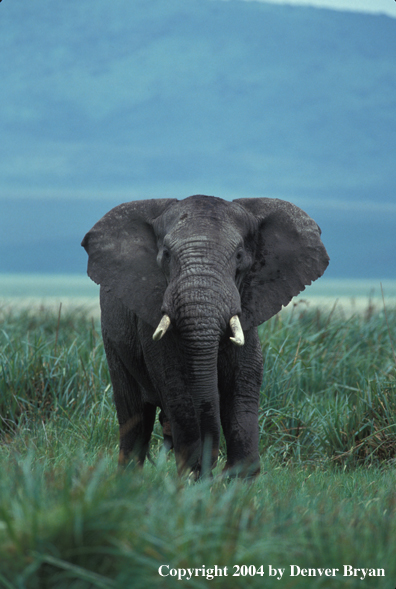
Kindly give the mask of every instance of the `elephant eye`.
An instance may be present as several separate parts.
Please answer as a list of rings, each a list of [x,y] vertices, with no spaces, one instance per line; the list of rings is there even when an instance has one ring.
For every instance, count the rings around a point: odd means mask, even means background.
[[[170,252],[169,251],[166,247],[160,248],[157,257],[157,262],[158,266],[164,270],[167,270],[170,262],[171,256]]]
[[[236,250],[235,254],[236,276],[240,276],[248,270],[251,265],[252,261],[250,253],[242,246],[241,246]]]
[[[167,263],[169,263],[171,256],[171,255],[168,249],[164,248],[162,254],[162,260]]]

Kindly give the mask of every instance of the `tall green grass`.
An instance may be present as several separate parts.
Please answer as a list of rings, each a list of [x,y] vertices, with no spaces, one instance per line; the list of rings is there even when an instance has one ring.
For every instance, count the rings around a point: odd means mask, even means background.
[[[311,312],[297,305],[292,313],[280,315],[259,328],[265,362],[264,379],[261,401],[261,428],[263,449],[285,459],[323,461],[331,460],[340,466],[373,463],[395,458],[396,450],[396,360],[392,350],[396,337],[396,315],[394,310],[375,312],[369,306],[365,315],[355,315],[347,318],[341,313],[324,313],[317,310]]]
[[[53,313],[46,310],[1,312],[0,355],[0,588],[175,587],[207,587],[209,582],[221,587],[392,587],[396,585],[396,494],[395,490],[396,414],[396,366],[392,348],[396,342],[396,310],[378,311],[368,308],[366,314],[346,317],[340,312],[321,312],[299,304],[290,312],[284,312],[259,328],[265,364],[260,406],[262,473],[253,484],[217,477],[224,462],[224,447],[214,479],[193,484],[177,480],[173,457],[166,459],[161,452],[160,427],[156,424],[151,451],[155,465],[148,463],[142,472],[128,470],[122,474],[116,473],[117,425],[99,326],[83,309]],[[340,568],[336,577],[289,576],[292,563],[303,568]],[[158,569],[163,564],[175,569],[198,568],[201,573],[190,580],[159,576]],[[386,577],[342,577],[343,564],[359,568],[385,569]],[[233,576],[235,565],[263,567],[264,576]],[[202,576],[202,567],[228,567],[228,576],[211,579]],[[286,568],[282,580],[268,576],[268,565]]]

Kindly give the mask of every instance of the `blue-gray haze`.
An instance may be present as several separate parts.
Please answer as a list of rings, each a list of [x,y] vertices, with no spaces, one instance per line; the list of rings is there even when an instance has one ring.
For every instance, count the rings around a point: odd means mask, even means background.
[[[86,230],[112,206],[134,198],[167,197],[183,198],[194,193],[212,194],[229,199],[248,196],[268,196],[291,200],[304,209],[319,222],[331,260],[327,276],[395,278],[396,174],[396,18],[233,0],[139,0],[111,3],[102,0],[56,3],[49,0],[6,0],[0,4],[0,272],[85,272],[86,256],[79,243]]]

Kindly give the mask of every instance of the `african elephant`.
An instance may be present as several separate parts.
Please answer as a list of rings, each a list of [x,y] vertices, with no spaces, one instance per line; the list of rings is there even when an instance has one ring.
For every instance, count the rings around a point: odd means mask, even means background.
[[[176,199],[144,200],[125,203],[114,208],[95,224],[81,242],[89,255],[88,274],[93,281],[101,285],[100,294],[103,339],[110,372],[120,430],[120,465],[133,460],[142,466],[145,460],[158,406],[166,445],[174,448],[178,473],[191,472],[196,478],[204,470],[211,471],[217,460],[221,426],[226,440],[227,456],[226,470],[241,470],[248,476],[259,473],[258,434],[258,408],[263,369],[263,362],[257,327],[276,313],[309,284],[322,275],[328,264],[329,258],[320,238],[320,229],[308,215],[293,204],[276,199],[262,198],[237,199],[231,202],[210,196],[196,195],[180,201]]]

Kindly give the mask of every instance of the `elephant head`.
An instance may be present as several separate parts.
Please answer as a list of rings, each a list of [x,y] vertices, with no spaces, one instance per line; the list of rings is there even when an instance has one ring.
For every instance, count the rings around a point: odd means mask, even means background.
[[[193,333],[200,315],[208,318],[216,304],[216,330],[224,331],[231,318],[239,318],[243,331],[259,325],[275,314],[308,285],[322,275],[328,264],[329,258],[320,238],[321,231],[315,222],[303,211],[289,202],[265,198],[239,199],[230,202],[214,197],[196,195],[181,201],[171,199],[134,201],[117,206],[102,218],[85,237],[82,243],[89,255],[88,272],[93,281],[110,291],[143,320],[156,328],[154,339],[162,337],[169,325],[176,326],[188,336]],[[236,343],[243,343],[237,326]]]
[[[178,398],[163,403],[172,426],[172,437],[178,436],[175,421],[182,422],[192,406],[193,416],[189,433],[179,439],[200,437],[201,451],[206,437],[211,439],[215,460],[220,434],[220,410],[230,424],[221,423],[226,432],[227,444],[237,457],[240,446],[245,446],[245,456],[252,452],[245,441],[234,443],[237,417],[225,406],[219,408],[220,376],[218,366],[219,350],[235,344],[239,347],[241,389],[246,389],[252,365],[256,365],[254,380],[255,393],[250,395],[250,407],[245,413],[257,414],[258,394],[261,381],[262,358],[254,328],[274,315],[307,285],[322,275],[328,264],[329,258],[320,238],[320,230],[316,223],[299,208],[285,201],[263,198],[228,201],[209,196],[196,195],[181,201],[173,199],[135,201],[115,207],[88,232],[82,243],[89,255],[88,274],[107,293],[119,300],[150,328],[150,342],[144,341],[148,357],[152,347],[174,342],[175,354],[180,352],[188,390],[181,386]],[[192,469],[197,451],[188,450],[185,461]],[[172,423],[172,411],[177,412],[182,405],[187,408]],[[172,375],[172,386],[175,391],[177,377]],[[161,389],[160,377],[154,388]],[[232,365],[237,361],[233,351]],[[256,354],[249,356],[249,347]],[[156,371],[153,363],[148,370]],[[171,358],[172,370],[176,363]]]

